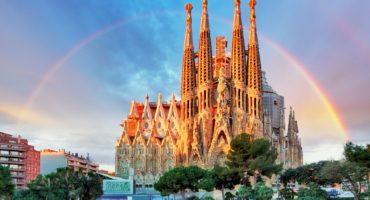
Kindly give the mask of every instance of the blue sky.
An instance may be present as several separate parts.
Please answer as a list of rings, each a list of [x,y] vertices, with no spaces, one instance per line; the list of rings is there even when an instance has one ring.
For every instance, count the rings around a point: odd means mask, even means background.
[[[161,92],[166,100],[171,93],[179,94],[182,52],[185,27],[185,12],[184,7],[187,1],[160,0],[154,1],[141,0],[129,1],[48,1],[44,0],[24,1],[14,1],[6,0],[0,2],[0,112],[0,130],[14,135],[22,135],[38,148],[66,149],[74,152],[85,153],[89,152],[92,157],[106,167],[114,166],[114,142],[121,132],[119,124],[127,114],[130,100],[143,101],[147,92],[153,102]],[[267,72],[268,81],[276,91],[286,97],[286,107],[293,106],[296,111],[305,154],[305,162],[331,158],[340,158],[342,146],[346,139],[340,136],[338,128],[331,118],[322,102],[288,60],[279,54],[266,40],[271,40],[292,54],[305,66],[335,104],[355,143],[370,143],[370,95],[368,91],[370,68],[370,26],[368,22],[370,2],[366,1],[357,2],[344,0],[330,1],[313,0],[307,1],[265,1],[257,2],[257,22],[263,70]],[[225,35],[230,45],[233,14],[233,0],[209,0],[209,12],[212,39],[219,35]],[[52,75],[27,108],[26,103],[37,84],[54,64],[84,40],[102,30],[106,30],[69,56]],[[201,9],[201,0],[193,0],[193,34],[195,47],[198,43]],[[242,14],[244,27],[249,25],[247,1],[242,1]],[[245,38],[248,38],[248,29],[245,29]]]

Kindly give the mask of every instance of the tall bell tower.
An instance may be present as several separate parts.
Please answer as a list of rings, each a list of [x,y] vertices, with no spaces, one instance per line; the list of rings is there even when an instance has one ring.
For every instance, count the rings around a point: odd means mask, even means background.
[[[256,0],[249,0],[250,14],[250,27],[248,47],[248,59],[247,63],[248,71],[248,85],[249,109],[248,111],[249,117],[252,127],[252,132],[258,137],[262,137],[262,111],[263,113],[262,104],[262,77],[260,56],[259,49],[257,34],[256,25],[256,17],[255,10]]]
[[[211,110],[214,102],[212,86],[213,82],[212,50],[211,41],[209,22],[208,11],[208,4],[207,0],[202,0],[202,13],[200,31],[199,45],[198,54],[198,70],[197,77],[198,85],[197,89],[198,109],[199,137],[199,142],[200,152],[204,155],[208,149],[212,135],[212,129],[208,128],[212,126],[212,114]]]
[[[182,66],[181,92],[181,122],[182,120],[181,128],[182,136],[181,134],[182,143],[184,151],[183,154],[183,159],[187,160],[189,153],[189,147],[191,143],[192,139],[192,133],[193,119],[196,113],[196,79],[195,58],[193,42],[192,35],[192,20],[191,11],[193,7],[190,3],[185,6],[186,12],[186,29],[184,47]]]
[[[246,52],[244,40],[243,29],[240,7],[240,0],[234,0],[234,18],[232,34],[231,60],[230,62],[231,64],[232,87],[232,92],[233,118],[233,132],[232,130],[234,136],[241,133],[243,131],[246,119],[247,107],[247,69]]]

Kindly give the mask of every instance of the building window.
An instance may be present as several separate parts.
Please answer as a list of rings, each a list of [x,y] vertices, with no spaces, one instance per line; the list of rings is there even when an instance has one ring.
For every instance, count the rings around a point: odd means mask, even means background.
[[[7,155],[9,154],[9,151],[6,151],[2,150],[1,149],[0,154]]]

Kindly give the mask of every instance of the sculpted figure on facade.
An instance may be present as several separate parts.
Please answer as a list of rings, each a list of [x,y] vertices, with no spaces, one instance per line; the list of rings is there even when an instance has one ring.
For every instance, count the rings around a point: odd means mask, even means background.
[[[228,94],[228,90],[225,77],[225,68],[221,66],[219,74],[221,74],[220,75],[218,79],[218,83],[217,87],[218,97],[217,101],[218,107],[218,113],[220,117],[225,118],[228,113],[228,104],[227,106],[228,98],[227,100]]]

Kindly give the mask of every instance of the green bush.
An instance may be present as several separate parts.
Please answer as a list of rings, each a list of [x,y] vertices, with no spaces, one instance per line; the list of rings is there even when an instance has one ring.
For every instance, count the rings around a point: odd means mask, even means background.
[[[299,197],[298,200],[324,200],[322,198],[309,196],[304,196],[306,197]]]
[[[26,190],[18,191],[15,195],[13,199],[22,200],[35,200],[46,199],[50,200],[69,199],[95,199],[102,195],[102,179],[99,175],[89,172],[86,176],[80,171],[76,172],[71,168],[60,168],[55,172],[51,173],[45,176],[40,175],[34,180],[27,185],[28,189]]]
[[[210,196],[207,196],[202,199],[204,200],[214,200],[214,198]]]
[[[255,200],[268,200],[272,199],[273,193],[273,192],[272,188],[265,186],[264,183],[260,182],[259,182],[255,185],[254,190],[254,195],[253,195]]]
[[[284,188],[280,190],[280,195],[286,200],[293,200],[296,193],[292,190],[294,189],[286,188]]]
[[[12,180],[10,172],[8,167],[5,167],[0,165],[0,199],[4,199],[9,198],[13,195],[15,189],[15,185],[12,182]]]
[[[230,192],[226,192],[225,195],[225,200],[231,200],[236,196],[234,195]]]
[[[243,200],[246,199],[252,198],[253,194],[253,189],[251,187],[247,187],[244,185],[243,185],[239,187],[237,191],[237,196],[241,199]]]
[[[301,188],[298,193],[298,200],[325,200],[329,197],[328,196],[325,190],[322,190],[318,184],[314,183],[309,183],[307,187],[308,188]]]
[[[190,196],[192,197],[188,197],[187,200],[198,200],[200,199],[196,196]]]

